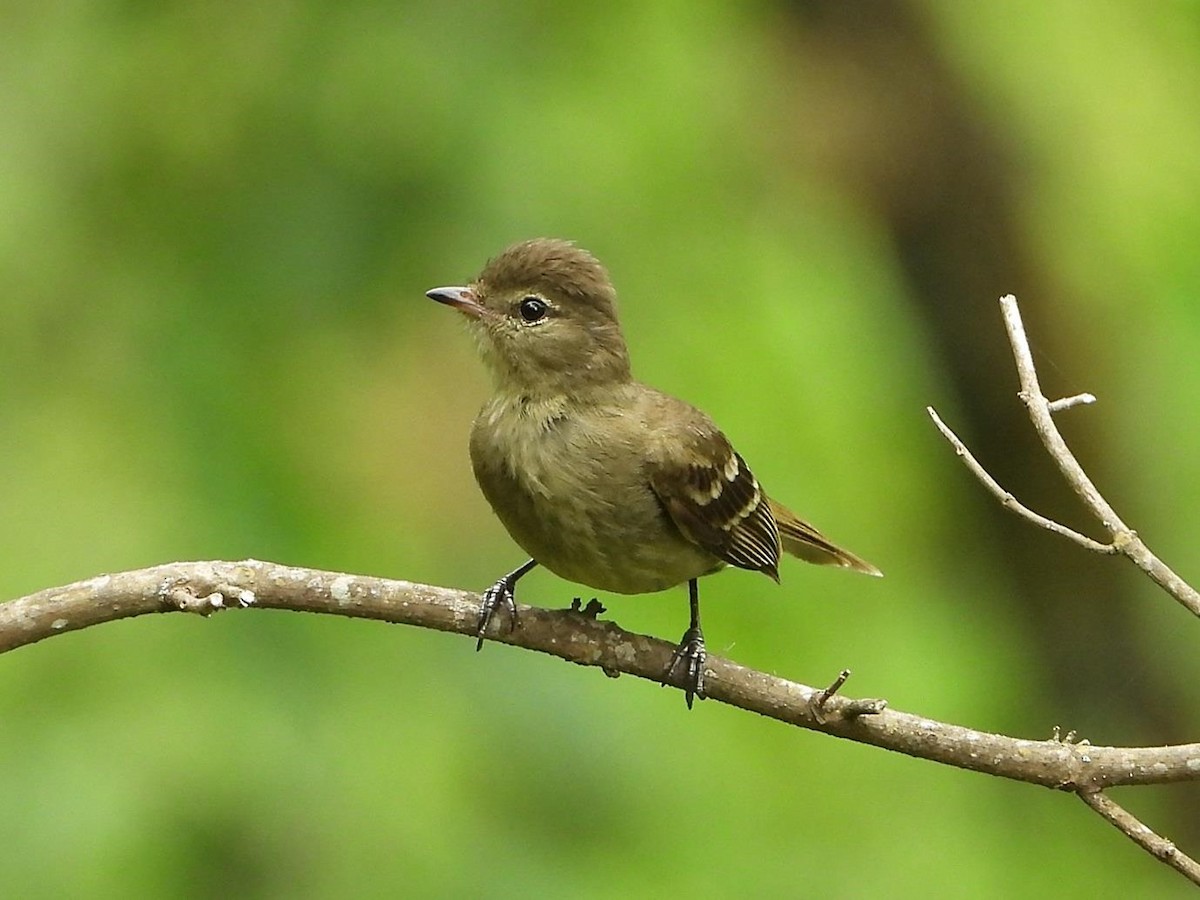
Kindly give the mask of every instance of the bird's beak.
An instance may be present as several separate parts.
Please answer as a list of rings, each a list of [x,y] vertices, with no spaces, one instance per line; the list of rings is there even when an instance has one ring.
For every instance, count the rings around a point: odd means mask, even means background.
[[[435,288],[426,292],[427,297],[455,308],[464,314],[473,318],[480,318],[486,310],[479,303],[476,296],[472,290],[466,287],[455,286]]]

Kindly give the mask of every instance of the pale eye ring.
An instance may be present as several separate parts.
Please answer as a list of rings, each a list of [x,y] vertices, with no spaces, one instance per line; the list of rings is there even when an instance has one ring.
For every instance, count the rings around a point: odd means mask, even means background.
[[[531,324],[535,323],[543,319],[547,314],[549,307],[547,303],[542,298],[532,295],[523,298],[518,307],[519,313],[521,317],[526,323]]]

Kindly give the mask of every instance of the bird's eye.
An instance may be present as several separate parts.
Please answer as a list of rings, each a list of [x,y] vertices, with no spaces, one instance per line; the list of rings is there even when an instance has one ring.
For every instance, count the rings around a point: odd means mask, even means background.
[[[548,309],[548,305],[542,298],[535,296],[527,296],[521,300],[519,307],[519,312],[523,320],[527,323],[534,323],[539,321],[545,317]]]

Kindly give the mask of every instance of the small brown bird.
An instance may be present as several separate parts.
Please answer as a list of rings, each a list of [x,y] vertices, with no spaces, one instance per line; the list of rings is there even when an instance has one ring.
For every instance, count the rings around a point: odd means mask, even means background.
[[[654,592],[688,582],[691,620],[664,676],[664,684],[682,665],[686,701],[704,697],[705,646],[700,623],[697,579],[729,565],[763,572],[777,581],[781,549],[811,563],[835,565],[878,576],[878,568],[838,546],[763,492],[749,467],[709,417],[691,405],[634,380],[617,316],[615,292],[605,268],[589,253],[562,239],[534,239],[512,246],[491,260],[470,286],[434,288],[426,295],[465,314],[494,381],[495,392],[474,420],[469,452],[480,489],[511,536],[532,558],[485,591],[477,628],[479,648],[497,606],[505,606],[516,624],[515,583],[539,563],[566,579],[600,590],[629,594]]]

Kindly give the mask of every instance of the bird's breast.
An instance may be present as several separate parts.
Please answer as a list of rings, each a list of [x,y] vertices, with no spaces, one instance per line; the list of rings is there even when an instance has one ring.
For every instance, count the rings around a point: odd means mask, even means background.
[[[569,402],[494,398],[478,415],[471,433],[471,457],[476,477],[486,498],[512,537],[537,561],[562,577],[603,590],[634,594],[661,590],[713,570],[717,563],[714,557],[683,537],[667,516],[644,475],[646,429],[620,409],[573,409]]]

